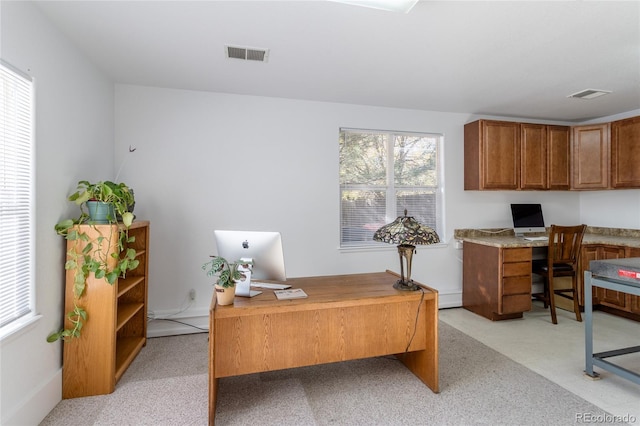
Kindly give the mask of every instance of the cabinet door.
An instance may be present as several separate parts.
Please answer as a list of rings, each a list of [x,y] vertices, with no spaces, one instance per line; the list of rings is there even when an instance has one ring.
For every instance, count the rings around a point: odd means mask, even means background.
[[[548,167],[547,165],[548,181],[547,188],[553,190],[568,190],[570,186],[570,128],[563,126],[547,126],[548,154]]]
[[[584,292],[584,271],[590,270],[590,261],[597,260],[598,246],[590,245],[583,245],[581,251],[580,259],[579,263],[580,269],[579,267],[580,272],[577,283],[578,283],[579,301],[583,304],[585,299]],[[599,302],[596,300],[597,296],[594,291],[592,295],[593,297],[593,304],[595,305]]]
[[[547,126],[535,124],[521,124],[520,128],[521,146],[520,177],[520,189],[547,189]]]
[[[640,296],[628,294],[626,296],[626,304],[628,311],[636,314],[640,314]],[[640,248],[627,248],[626,257],[640,257]]]
[[[640,188],[640,117],[632,118],[618,121],[611,123],[611,186],[614,188]]]
[[[487,121],[482,121],[481,130],[481,153],[482,158],[481,167],[481,185],[483,189],[517,189],[519,185],[520,137],[519,128],[519,123],[511,122]]]
[[[626,305],[629,312],[637,314],[640,314],[640,296],[632,295],[627,294],[627,301]]]
[[[599,303],[618,308],[625,308],[626,304],[626,294],[621,292],[602,288],[596,286],[594,291],[598,299]],[[603,246],[598,248],[597,256],[598,260],[625,258],[625,248],[616,246]]]
[[[572,189],[607,189],[609,186],[609,149],[610,136],[609,131],[610,127],[608,123],[606,124],[572,127]]]

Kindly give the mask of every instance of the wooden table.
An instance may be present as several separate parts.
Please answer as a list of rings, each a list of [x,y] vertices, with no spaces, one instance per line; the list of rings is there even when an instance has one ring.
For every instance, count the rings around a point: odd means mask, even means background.
[[[592,271],[584,271],[585,313],[585,374],[595,379],[600,375],[594,371],[593,367],[596,366],[640,385],[640,371],[632,371],[606,359],[640,352],[640,345],[633,346],[596,353],[593,352],[593,286],[629,294],[640,296],[640,283],[634,274],[632,278],[626,278],[623,272],[618,278],[614,275],[604,276],[592,275]],[[591,268],[594,273],[603,269],[601,265],[607,263],[616,268],[620,268],[617,273],[623,271],[635,274],[638,273],[638,265],[640,258],[629,258],[625,259],[611,259],[591,262]],[[638,343],[637,335],[627,337],[634,343]]]
[[[408,292],[395,290],[392,285],[399,278],[396,274],[388,272],[300,278],[286,280],[294,288],[302,288],[308,295],[308,299],[278,300],[272,290],[262,289],[263,293],[252,298],[236,297],[234,305],[218,306],[214,295],[210,310],[209,362],[209,424],[214,424],[218,383],[218,378],[275,370],[394,354],[434,392],[438,393],[438,291],[420,284],[423,291]]]

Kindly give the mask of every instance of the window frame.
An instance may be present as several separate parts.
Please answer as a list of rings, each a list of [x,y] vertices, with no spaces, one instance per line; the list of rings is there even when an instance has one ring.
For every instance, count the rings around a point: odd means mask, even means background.
[[[433,246],[444,245],[444,215],[445,211],[444,196],[444,134],[435,132],[399,131],[340,127],[339,136],[344,132],[378,134],[389,135],[387,142],[387,156],[386,161],[387,177],[385,186],[375,185],[368,186],[372,190],[384,190],[387,194],[392,193],[394,197],[386,197],[386,223],[392,222],[400,213],[391,216],[389,211],[395,211],[397,202],[397,188],[403,189],[412,188],[433,188],[435,197],[435,230],[440,237],[441,242]],[[393,153],[394,139],[395,135],[402,136],[434,137],[436,141],[436,186],[402,186],[396,187],[393,173],[394,169],[394,157]],[[338,233],[338,249],[345,252],[354,251],[374,251],[395,249],[394,245],[375,241],[367,242],[362,241],[345,245],[342,240],[342,230],[343,208],[342,195],[345,187],[339,182],[338,189],[339,206],[338,219],[339,224]],[[341,170],[342,165],[338,157],[338,169]],[[367,189],[359,185],[358,189]],[[412,217],[411,212],[407,214]]]
[[[20,98],[13,105],[3,97],[0,102],[5,102],[3,121],[3,142],[0,148],[0,159],[2,167],[0,171],[0,185],[6,185],[11,190],[10,195],[20,194],[21,201],[11,204],[4,201],[4,205],[0,205],[0,228],[7,225],[14,226],[17,222],[22,229],[16,232],[16,241],[21,241],[18,246],[19,250],[26,250],[21,259],[12,259],[8,262],[10,267],[0,273],[20,275],[21,282],[0,290],[0,302],[6,297],[11,298],[11,290],[15,293],[17,288],[21,291],[20,295],[26,299],[26,310],[3,319],[8,322],[0,326],[0,341],[4,341],[9,337],[32,324],[42,316],[36,313],[35,274],[35,183],[36,179],[35,162],[35,82],[33,78],[0,58],[0,66],[2,73],[8,75],[7,86],[11,85],[19,94]],[[11,173],[4,166],[12,161],[21,170]],[[6,247],[0,247],[0,254],[11,251]],[[18,119],[12,121],[5,119],[14,114]],[[17,303],[4,305],[15,310]],[[26,177],[19,177],[20,173],[26,173]],[[5,235],[5,231],[0,229],[0,233]],[[14,270],[23,269],[23,273]],[[15,182],[10,181],[15,177]],[[11,266],[14,261],[16,266]],[[13,80],[14,84],[9,83]]]

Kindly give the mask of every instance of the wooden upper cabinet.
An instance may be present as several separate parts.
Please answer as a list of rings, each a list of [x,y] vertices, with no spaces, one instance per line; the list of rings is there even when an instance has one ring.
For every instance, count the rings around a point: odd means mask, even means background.
[[[551,190],[570,190],[570,128],[565,126],[547,126],[547,137],[548,143],[547,147],[548,153],[548,164],[547,169],[548,173],[547,188]]]
[[[547,126],[538,124],[520,124],[521,150],[520,173],[520,189],[548,189],[547,174],[547,170],[548,164],[547,159],[548,139]]]
[[[519,188],[520,164],[520,130],[519,123],[487,120],[480,120],[466,124],[464,130],[465,138],[464,161],[465,169],[464,190],[490,189],[501,189],[506,190]]]
[[[611,124],[611,186],[614,188],[636,188],[640,187],[640,116],[628,119],[616,121]]]
[[[522,123],[521,128],[521,165],[520,188],[527,189],[544,190],[548,189],[557,190],[568,190],[570,186],[570,170],[569,166],[570,152],[570,128],[565,126],[557,126]]]
[[[572,160],[571,164],[572,170],[572,189],[605,189],[609,188],[610,123],[596,125],[578,126],[572,128]]]
[[[570,128],[563,126],[484,120],[479,120],[465,125],[464,178],[465,190],[545,190],[549,189],[562,190],[570,189]]]
[[[621,188],[640,188],[640,116],[608,123],[572,127],[487,120],[478,120],[464,126],[464,190],[599,190]]]

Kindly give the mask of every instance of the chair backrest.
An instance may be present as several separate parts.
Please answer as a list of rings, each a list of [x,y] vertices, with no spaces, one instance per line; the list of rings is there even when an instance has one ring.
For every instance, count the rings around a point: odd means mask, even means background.
[[[583,238],[586,228],[586,224],[574,226],[563,226],[551,225],[549,236],[548,256],[549,264],[569,264],[574,266],[574,271],[579,258]]]

